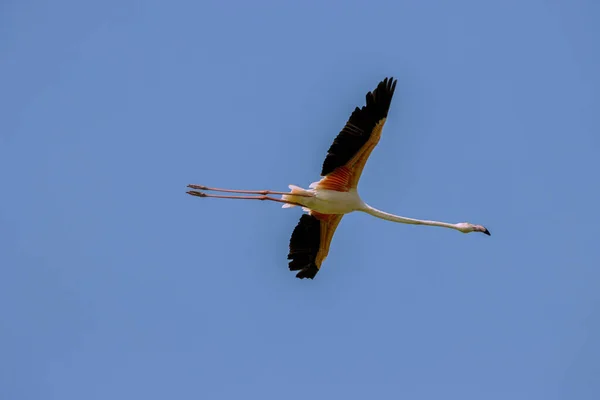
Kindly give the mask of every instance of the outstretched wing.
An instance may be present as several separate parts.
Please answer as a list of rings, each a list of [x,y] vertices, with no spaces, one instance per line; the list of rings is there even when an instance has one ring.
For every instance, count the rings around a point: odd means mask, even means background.
[[[343,216],[344,215],[327,215],[321,214],[311,211],[310,214],[303,214],[300,219],[291,236],[288,257],[290,271],[299,271],[295,277],[302,279],[307,278],[313,279],[318,272],[322,263],[328,254],[331,241],[337,227]]]
[[[324,178],[319,183],[319,187],[335,190],[346,191],[357,186],[365,164],[373,149],[379,141],[383,127],[385,123],[397,82],[392,78],[386,78],[380,82],[375,90],[366,94],[366,105],[361,108],[356,107],[343,129],[338,135],[329,149],[323,165],[321,174]]]

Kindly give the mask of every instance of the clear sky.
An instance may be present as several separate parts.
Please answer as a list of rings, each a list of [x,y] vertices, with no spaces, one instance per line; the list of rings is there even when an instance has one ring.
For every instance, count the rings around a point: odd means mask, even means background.
[[[0,399],[317,399],[600,399],[600,219],[600,94],[600,2],[594,0],[422,1],[131,1],[4,1],[0,7]],[[223,187],[286,190],[288,183],[306,187],[318,178],[326,151],[356,105],[387,75],[399,79],[383,137],[367,164],[359,188],[362,198],[374,207],[408,217],[486,224],[493,236],[395,224],[358,213],[344,217],[333,240],[330,254],[315,281],[297,279],[287,268],[288,239],[302,212],[297,208],[282,210],[278,204],[200,199],[184,194],[189,182]]]

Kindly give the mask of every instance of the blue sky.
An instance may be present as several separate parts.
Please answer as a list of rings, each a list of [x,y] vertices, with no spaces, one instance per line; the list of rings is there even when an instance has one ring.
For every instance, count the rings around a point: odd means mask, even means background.
[[[322,2],[115,1],[4,1],[0,7],[0,172],[2,187],[0,212],[0,399],[326,398],[495,399],[597,399],[600,394],[600,253],[599,246],[600,98],[599,3],[594,1],[416,1]],[[376,208],[410,217],[485,224],[493,236],[395,224],[358,213],[343,217],[327,260],[315,281],[299,281],[287,268],[287,245],[301,210],[283,210],[276,204],[199,199],[185,195],[188,182],[225,187],[285,190],[290,183],[306,187],[318,178],[326,151],[356,105],[387,75],[399,80],[383,137],[364,170],[359,189],[364,200]]]

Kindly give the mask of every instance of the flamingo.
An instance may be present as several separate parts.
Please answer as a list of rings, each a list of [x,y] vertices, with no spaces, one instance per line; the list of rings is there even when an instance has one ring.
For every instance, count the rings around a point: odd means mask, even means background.
[[[369,206],[360,198],[357,188],[364,167],[371,153],[378,143],[388,114],[397,81],[393,78],[385,78],[374,90],[366,94],[366,105],[361,108],[356,107],[347,122],[330,147],[323,164],[320,180],[309,185],[309,190],[293,185],[289,185],[290,192],[283,192],[267,190],[241,190],[223,189],[193,184],[187,186],[192,190],[185,192],[197,197],[270,201],[283,203],[283,209],[299,206],[307,213],[302,215],[291,235],[288,258],[290,271],[298,271],[296,277],[301,279],[308,278],[313,279],[319,271],[329,252],[330,244],[337,227],[344,215],[356,211],[364,212],[378,218],[398,223],[431,226],[453,229],[463,233],[480,232],[490,236],[489,230],[483,226],[465,222],[451,223],[409,218],[388,213]],[[238,195],[221,195],[205,193],[207,191],[226,193],[235,193]]]

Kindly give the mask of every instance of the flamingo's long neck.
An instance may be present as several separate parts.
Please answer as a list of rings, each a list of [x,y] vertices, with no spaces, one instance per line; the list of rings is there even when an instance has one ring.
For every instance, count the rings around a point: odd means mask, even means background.
[[[426,220],[422,220],[410,218],[399,216],[382,211],[370,206],[365,204],[364,208],[361,211],[365,212],[375,217],[386,220],[398,223],[410,224],[419,225],[434,226],[448,228],[458,230],[460,229],[454,224],[443,222]]]

